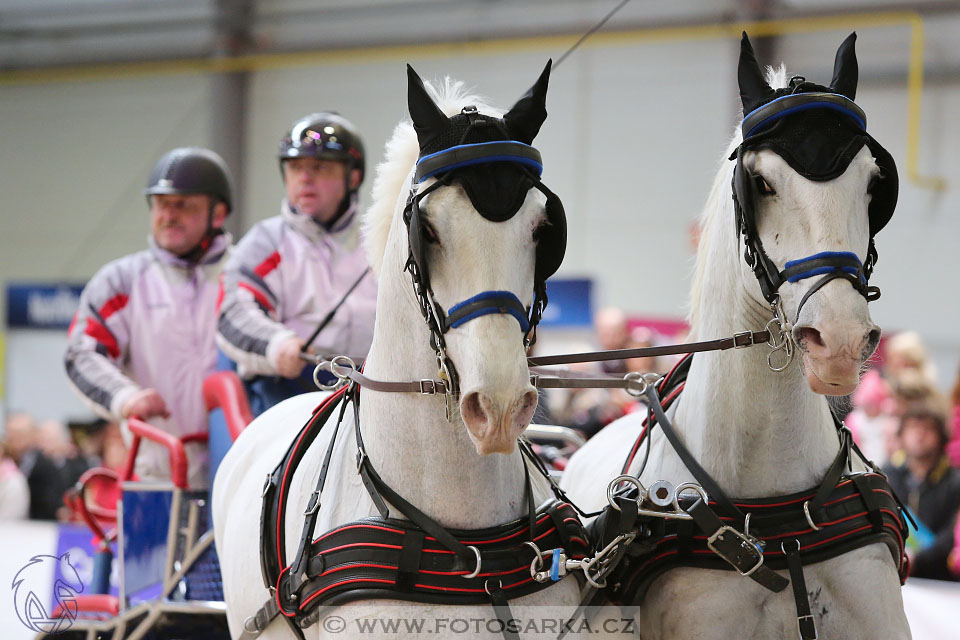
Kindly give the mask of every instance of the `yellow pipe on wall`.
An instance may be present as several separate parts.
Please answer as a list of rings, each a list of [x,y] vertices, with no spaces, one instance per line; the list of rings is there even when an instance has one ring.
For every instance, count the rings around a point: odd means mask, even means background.
[[[548,48],[562,49],[569,46],[571,36],[544,36],[455,43],[439,43],[420,45],[392,46],[283,54],[267,54],[231,57],[51,68],[0,72],[0,86],[47,83],[87,81],[146,75],[247,72],[327,64],[366,63],[408,57],[448,57],[454,55],[500,55],[514,51],[527,51]],[[940,190],[947,186],[942,177],[921,175],[919,171],[919,144],[923,80],[924,23],[917,12],[882,12],[832,16],[737,22],[679,27],[656,27],[618,32],[593,34],[583,46],[593,48],[604,46],[632,45],[643,42],[695,40],[736,37],[744,30],[755,36],[770,36],[794,33],[814,32],[834,29],[906,26],[910,28],[906,157],[906,174],[909,180],[921,187]]]

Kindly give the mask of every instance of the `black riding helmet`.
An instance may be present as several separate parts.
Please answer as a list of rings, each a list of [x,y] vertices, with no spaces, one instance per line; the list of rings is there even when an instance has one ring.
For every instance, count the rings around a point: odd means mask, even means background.
[[[335,112],[319,112],[307,115],[296,121],[281,141],[279,152],[280,167],[282,177],[284,172],[283,165],[285,161],[295,158],[310,157],[339,161],[345,164],[347,169],[344,173],[345,195],[330,225],[344,214],[356,198],[356,188],[351,188],[350,179],[353,168],[360,170],[360,180],[357,187],[362,184],[365,174],[365,155],[362,141],[354,125],[348,120]]]
[[[222,233],[222,229],[214,229],[212,225],[215,205],[221,202],[225,204],[228,216],[232,208],[232,181],[226,164],[220,156],[211,150],[197,147],[184,147],[174,149],[163,155],[153,168],[144,193],[148,197],[154,195],[178,195],[205,194],[210,196],[206,232],[198,244],[179,257],[195,263],[206,253],[214,237]]]
[[[144,195],[179,194],[208,194],[214,199],[213,203],[222,202],[226,204],[228,214],[232,209],[232,183],[228,169],[223,159],[211,150],[195,147],[175,148],[166,154],[154,165]]]

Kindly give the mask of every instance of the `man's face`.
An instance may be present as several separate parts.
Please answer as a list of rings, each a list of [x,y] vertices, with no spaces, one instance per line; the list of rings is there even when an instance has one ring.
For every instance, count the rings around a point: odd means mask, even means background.
[[[920,417],[908,417],[903,420],[900,437],[902,445],[908,457],[915,459],[927,459],[939,455],[941,447],[941,439],[937,426],[931,419]]]
[[[310,157],[288,159],[283,162],[283,175],[288,201],[299,212],[312,217],[319,222],[324,224],[333,220],[346,193],[347,186],[345,180],[346,164],[339,161]],[[355,189],[359,183],[359,170],[352,170],[350,178],[350,187]]]
[[[207,231],[210,201],[210,196],[203,194],[161,194],[151,196],[151,223],[153,237],[158,246],[176,255],[181,256],[187,253],[197,246]],[[215,206],[211,226],[216,229],[222,227],[226,214],[226,207],[222,202]]]

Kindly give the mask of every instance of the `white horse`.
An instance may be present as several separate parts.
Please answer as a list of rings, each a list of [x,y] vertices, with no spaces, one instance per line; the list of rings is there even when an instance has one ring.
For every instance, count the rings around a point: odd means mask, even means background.
[[[696,354],[672,419],[681,440],[728,497],[753,498],[783,495],[816,487],[838,452],[839,439],[825,395],[847,395],[857,387],[861,367],[876,345],[880,332],[870,318],[865,298],[843,279],[834,279],[807,299],[797,319],[798,307],[812,280],[785,284],[778,290],[801,358],[779,374],[768,367],[766,347]],[[742,155],[743,168],[759,181],[756,214],[757,233],[771,260],[781,269],[787,261],[824,251],[853,252],[865,261],[870,235],[871,182],[879,177],[878,162],[864,145],[839,177],[825,181],[807,180],[771,149],[748,150]],[[689,567],[671,569],[654,580],[638,605],[637,624],[644,639],[797,638],[797,611],[791,588],[775,593],[734,572]],[[727,160],[743,141],[739,128],[724,156],[701,219],[702,230],[690,298],[691,340],[707,340],[763,328],[772,316],[754,274],[743,259],[744,245],[737,233],[730,185],[735,165]],[[904,613],[897,567],[887,546],[877,543],[804,568],[807,592],[820,638],[841,639],[909,638],[910,632]],[[580,507],[592,510],[606,506],[604,491],[621,466],[641,429],[644,413],[639,411],[610,425],[572,457],[560,484]],[[695,479],[659,430],[654,430],[648,462],[639,478],[646,488],[662,478],[675,485]],[[753,95],[789,85],[785,69],[769,69],[765,82],[744,34],[739,83],[746,110]],[[855,57],[851,79],[852,38],[838,52],[836,72],[847,66],[827,91],[853,97],[856,84]],[[628,470],[636,476],[644,456],[642,450]]]
[[[496,312],[475,319],[445,334],[447,351],[458,372],[461,395],[458,413],[447,420],[443,394],[385,393],[361,389],[359,419],[367,455],[385,483],[443,527],[472,530],[506,523],[527,516],[524,460],[515,444],[536,408],[537,394],[530,381],[522,332],[515,317]],[[412,74],[410,99],[413,124],[401,122],[387,144],[385,161],[379,166],[373,193],[374,202],[364,220],[364,238],[379,284],[375,333],[363,374],[376,380],[401,381],[437,378],[437,359],[407,272],[408,236],[403,215],[415,166],[430,123],[432,109],[445,120],[471,104],[481,113],[498,117],[502,114],[448,80],[439,92],[430,87],[437,104],[424,92],[415,106],[415,87],[421,81]],[[543,226],[550,223],[544,197],[537,189],[522,187],[519,210],[506,221],[493,222],[480,215],[458,181],[436,189],[420,203],[425,259],[435,300],[444,309],[484,291],[513,292],[526,308],[532,305],[538,242]],[[262,483],[325,394],[317,392],[288,399],[251,422],[220,465],[213,491],[213,516],[231,633],[237,638],[246,620],[271,596],[262,583],[259,555],[260,499]],[[333,451],[333,463],[323,492],[316,536],[341,524],[378,514],[358,474],[352,412],[349,408]],[[291,502],[286,512],[286,546],[288,557],[295,552],[303,521],[302,513],[315,484],[332,429],[329,423],[308,451],[292,479]],[[532,90],[503,119],[515,140],[524,140],[516,131],[525,128],[528,144],[542,124],[549,65]],[[346,625],[335,637],[368,636],[352,623],[359,619],[390,615],[392,600],[363,600],[337,607],[336,614]],[[451,617],[497,621],[489,604],[448,608],[434,604],[408,604],[405,610],[427,620]],[[575,606],[579,600],[576,579],[565,579],[542,591],[511,601],[511,606],[548,603]],[[531,468],[530,475],[537,506],[553,495],[543,477]],[[292,631],[278,618],[262,633],[262,638],[294,638]],[[341,630],[318,624],[306,630],[309,638]],[[501,637],[495,626],[480,626],[481,636]],[[418,186],[421,191],[435,183],[431,177]],[[401,517],[393,507],[391,517]]]

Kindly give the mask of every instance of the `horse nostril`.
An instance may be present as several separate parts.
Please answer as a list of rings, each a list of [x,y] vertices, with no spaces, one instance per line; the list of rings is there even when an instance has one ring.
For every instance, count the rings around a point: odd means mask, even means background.
[[[821,347],[826,346],[819,331],[811,327],[805,327],[797,330],[796,333],[796,340],[798,344],[806,346],[808,349],[810,345]]]
[[[461,412],[464,419],[467,424],[482,425],[486,423],[488,419],[487,414],[484,408],[480,393],[475,391],[465,394],[461,402]]]

